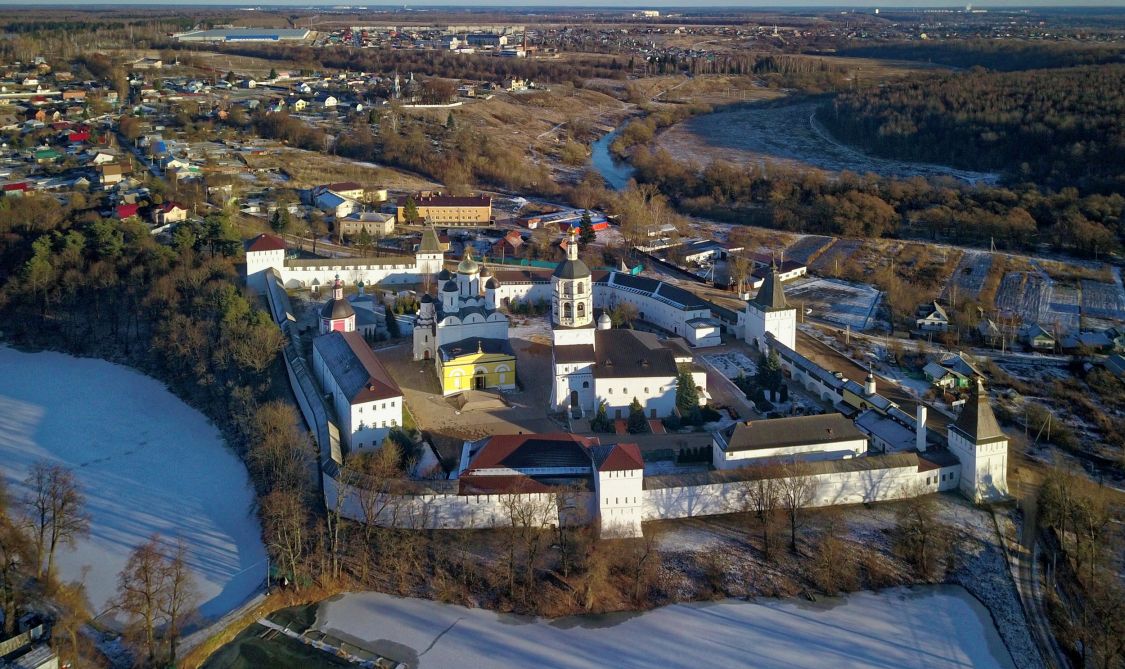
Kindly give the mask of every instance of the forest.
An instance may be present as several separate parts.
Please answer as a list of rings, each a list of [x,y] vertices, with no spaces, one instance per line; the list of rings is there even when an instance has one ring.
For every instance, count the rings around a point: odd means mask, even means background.
[[[631,155],[638,182],[656,185],[682,211],[711,218],[799,232],[827,234],[849,237],[892,237],[909,234],[960,243],[986,245],[993,241],[998,248],[1027,249],[1043,243],[1064,251],[1091,256],[1117,248],[1125,237],[1125,221],[1121,221],[1125,198],[1119,193],[1081,195],[1075,187],[1047,193],[1029,183],[1011,188],[983,186],[971,187],[952,180],[894,179],[845,172],[833,179],[823,172],[793,169],[778,165],[739,165],[717,161],[705,167],[678,160],[666,151],[637,147]]]
[[[507,77],[517,77],[535,81],[574,82],[578,85],[590,78],[624,79],[627,73],[625,64],[618,59],[602,56],[576,56],[555,60],[539,60],[470,55],[438,51],[374,49],[319,49],[303,46],[275,46],[259,44],[223,44],[207,48],[230,54],[268,59],[293,61],[308,69],[336,68],[341,70],[373,72],[387,76],[397,72],[404,76],[409,74],[456,79],[497,81]],[[190,50],[183,43],[168,41],[163,47],[178,50]]]
[[[881,156],[945,164],[967,169],[1005,172],[1011,182],[1030,181],[1053,188],[1078,187],[1082,192],[1125,193],[1125,64],[1002,73],[978,70],[894,83],[876,88],[844,92],[818,110],[818,118],[838,138]]]
[[[1001,71],[1014,71],[1115,63],[1125,60],[1125,49],[1115,45],[1087,45],[1074,42],[1058,42],[999,40],[965,40],[961,41],[922,41],[868,44],[861,46],[843,46],[834,54],[839,56],[919,61],[965,69],[977,67]]]

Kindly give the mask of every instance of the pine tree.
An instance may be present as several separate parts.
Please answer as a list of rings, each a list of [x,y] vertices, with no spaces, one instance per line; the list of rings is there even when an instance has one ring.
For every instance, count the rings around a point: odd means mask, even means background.
[[[627,431],[632,434],[644,433],[648,431],[648,426],[643,407],[635,396],[630,406],[630,411],[627,424]]]
[[[596,237],[596,233],[593,228],[592,220],[589,211],[584,211],[580,221],[580,240],[584,245],[594,241]]]
[[[699,394],[690,371],[686,369],[682,369],[678,372],[676,396],[676,405],[682,419],[687,422],[694,424],[698,422],[700,412],[699,407]]]
[[[417,205],[413,197],[408,197],[403,208],[403,214],[406,222],[412,224],[417,221],[418,217],[419,217]]]
[[[272,80],[276,80],[278,78],[278,74],[276,70],[276,69],[271,68],[271,69],[269,73],[269,78],[272,82]]]

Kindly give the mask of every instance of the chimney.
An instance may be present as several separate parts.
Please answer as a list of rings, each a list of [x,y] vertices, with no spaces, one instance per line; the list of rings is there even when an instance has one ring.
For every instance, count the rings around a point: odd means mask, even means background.
[[[917,407],[916,422],[916,450],[919,452],[924,452],[927,450],[926,429],[927,409],[924,404],[919,403]]]

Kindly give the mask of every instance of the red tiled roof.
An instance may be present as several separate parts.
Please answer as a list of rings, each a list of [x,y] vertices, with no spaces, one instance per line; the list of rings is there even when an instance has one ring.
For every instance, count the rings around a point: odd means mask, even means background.
[[[178,208],[182,210],[187,210],[183,206],[178,203],[173,201],[174,202],[167,202],[161,205],[161,211],[165,213],[169,213],[174,209]]]
[[[584,450],[599,443],[597,437],[584,437],[569,433],[554,433],[534,434],[503,435],[492,436],[487,443],[477,454],[468,467],[472,470],[511,466],[505,461],[530,441],[540,451],[542,446],[553,442],[557,446],[549,449],[556,452],[562,452],[575,445]]]
[[[598,467],[598,471],[615,471],[638,470],[644,468],[643,459],[636,443],[619,443],[612,448],[606,458]]]
[[[514,475],[493,476],[483,475],[464,475],[459,480],[459,494],[464,495],[483,494],[528,493],[536,493],[549,492],[551,487],[524,475]]]
[[[3,191],[7,192],[16,191],[26,191],[30,188],[26,182],[20,182],[18,183],[11,183],[3,185]]]
[[[429,196],[417,196],[413,198],[417,207],[445,207],[449,206],[462,207],[486,207],[491,206],[491,198],[488,196],[460,196],[433,195]],[[398,206],[404,206],[410,197],[403,197],[398,200]]]
[[[273,251],[286,249],[286,243],[282,238],[266,233],[262,233],[251,241],[246,251],[250,252]]]
[[[115,211],[116,215],[119,219],[125,219],[137,215],[139,204],[124,204],[117,206]]]
[[[362,190],[363,188],[361,185],[355,182],[335,182],[337,183],[326,184],[324,188],[331,191],[343,191]]]

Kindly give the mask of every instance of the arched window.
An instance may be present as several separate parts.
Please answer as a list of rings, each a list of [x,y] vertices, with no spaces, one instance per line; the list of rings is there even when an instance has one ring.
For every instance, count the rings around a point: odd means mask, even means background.
[[[576,284],[576,291],[579,295],[583,294],[584,290],[584,285],[581,281]]]
[[[585,318],[585,307],[584,303],[579,302],[577,306],[577,314],[579,318]]]
[[[572,317],[572,306],[569,302],[564,304],[564,317],[568,319]]]
[[[588,381],[584,381],[581,386],[585,389],[589,388],[589,383]]]

